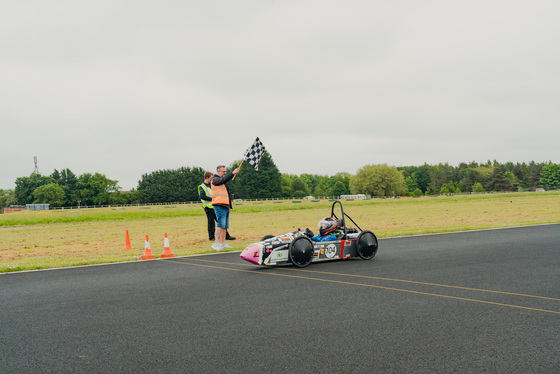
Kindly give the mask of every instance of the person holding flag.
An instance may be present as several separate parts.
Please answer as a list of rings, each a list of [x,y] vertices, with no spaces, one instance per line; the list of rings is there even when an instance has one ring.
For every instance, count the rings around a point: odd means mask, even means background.
[[[198,193],[202,203],[202,206],[206,214],[207,218],[207,225],[209,240],[211,241],[215,241],[215,228],[216,216],[212,204],[212,197],[210,180],[213,175],[213,173],[207,171],[204,175],[204,182],[198,186]],[[231,236],[227,230],[226,232],[226,240],[235,240],[236,238]]]
[[[226,243],[226,233],[229,226],[229,217],[232,206],[232,200],[227,183],[232,180],[237,173],[239,173],[239,168],[237,168],[231,172],[226,174],[226,167],[220,164],[217,168],[217,173],[212,176],[210,180],[212,196],[212,204],[214,212],[216,216],[217,224],[215,235],[215,242],[212,246],[212,248],[218,251],[222,250],[225,248],[233,248]]]
[[[217,222],[215,237],[216,242],[211,247],[218,251],[228,248],[233,248],[226,243],[226,233],[229,226],[229,217],[232,207],[232,201],[227,184],[230,180],[234,179],[244,161],[246,161],[258,171],[258,165],[262,156],[266,150],[258,136],[251,147],[247,150],[243,159],[239,167],[226,175],[226,169],[224,165],[217,166],[217,173],[210,180],[212,196],[212,204]]]

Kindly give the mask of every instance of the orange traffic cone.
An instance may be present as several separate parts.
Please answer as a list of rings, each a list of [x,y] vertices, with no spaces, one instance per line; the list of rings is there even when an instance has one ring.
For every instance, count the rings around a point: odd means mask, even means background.
[[[145,253],[141,257],[142,260],[153,259],[155,259],[155,256],[151,253],[151,249],[148,235],[146,235],[145,244]]]
[[[127,250],[129,249],[133,249],[133,246],[132,248],[129,235],[129,231],[127,230],[126,229],[125,242],[125,247],[123,249]]]
[[[162,255],[159,257],[164,258],[174,257],[174,255],[170,250],[169,240],[166,232],[164,235],[164,251]]]

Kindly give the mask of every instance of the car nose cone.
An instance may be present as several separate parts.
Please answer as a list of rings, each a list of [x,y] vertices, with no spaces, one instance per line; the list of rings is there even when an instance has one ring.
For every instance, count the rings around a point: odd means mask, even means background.
[[[259,264],[261,251],[261,246],[257,244],[252,244],[244,249],[239,256],[244,260],[255,264]]]

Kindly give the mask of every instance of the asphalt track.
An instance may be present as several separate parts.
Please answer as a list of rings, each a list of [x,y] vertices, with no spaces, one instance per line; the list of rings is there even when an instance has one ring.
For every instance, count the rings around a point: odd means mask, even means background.
[[[378,255],[371,262],[358,259],[312,264],[306,268],[262,268],[244,262],[234,253],[0,275],[0,373],[441,373],[560,373],[560,224],[539,226],[387,239],[381,240]]]

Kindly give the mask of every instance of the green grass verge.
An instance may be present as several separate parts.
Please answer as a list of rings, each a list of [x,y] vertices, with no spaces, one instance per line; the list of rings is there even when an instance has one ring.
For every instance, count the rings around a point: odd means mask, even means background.
[[[141,207],[107,208],[8,214],[0,215],[0,272],[6,272],[138,260],[144,252],[144,237],[149,234],[152,253],[158,258],[163,251],[163,234],[168,233],[172,251],[176,256],[206,253],[212,253],[206,231],[206,216],[198,204],[187,205]],[[344,210],[362,228],[374,231],[379,238],[388,237],[560,222],[560,192],[493,194],[435,197],[343,201]],[[332,200],[303,200],[295,204],[290,201],[271,201],[261,202],[244,202],[232,212],[230,232],[239,239],[231,243],[236,251],[268,234],[278,235],[300,228],[308,227],[316,231],[316,224],[321,218],[330,215]],[[129,230],[134,250],[123,250],[125,230]]]

